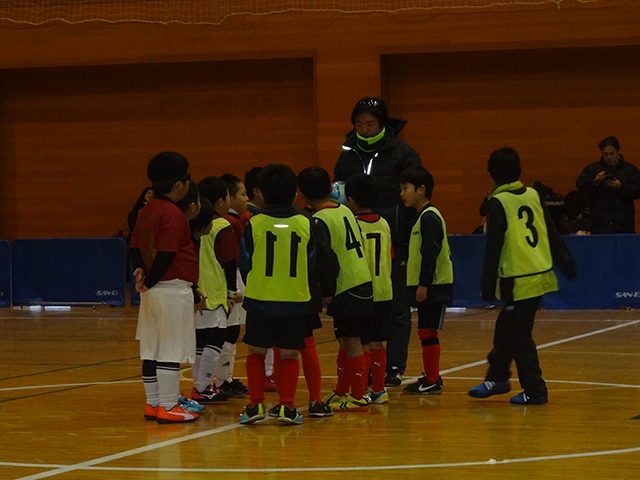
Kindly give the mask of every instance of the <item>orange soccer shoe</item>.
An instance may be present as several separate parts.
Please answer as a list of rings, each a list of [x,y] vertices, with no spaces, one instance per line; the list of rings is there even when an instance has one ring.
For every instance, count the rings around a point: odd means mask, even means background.
[[[189,412],[178,405],[176,405],[168,411],[163,407],[158,407],[157,416],[157,423],[181,423],[192,422],[198,419],[198,414]]]
[[[157,418],[158,411],[159,407],[158,406],[154,407],[149,404],[146,404],[144,412],[144,418],[147,420],[156,420]]]

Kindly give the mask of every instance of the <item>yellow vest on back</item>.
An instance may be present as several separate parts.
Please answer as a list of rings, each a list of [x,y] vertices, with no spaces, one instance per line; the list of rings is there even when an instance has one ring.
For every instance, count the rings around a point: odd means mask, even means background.
[[[245,291],[245,297],[266,302],[308,302],[311,298],[308,275],[309,271],[307,248],[311,237],[311,223],[308,217],[302,214],[298,214],[285,218],[273,217],[263,213],[259,213],[250,219],[253,244],[253,250],[251,258],[251,269],[248,274]]]
[[[533,188],[526,188],[525,192],[519,195],[506,191],[494,195],[504,208],[507,221],[507,227],[504,244],[500,258],[498,274],[500,278],[521,277],[545,272],[552,269],[552,261],[546,224],[544,217],[544,211],[540,201],[539,194]]]
[[[393,299],[393,291],[391,277],[391,266],[392,262],[391,253],[391,235],[389,226],[387,222],[384,218],[380,217],[376,221],[372,222],[364,220],[356,216],[357,222],[361,230],[363,239],[365,256],[368,264],[372,279],[374,299],[375,302],[387,301]]]
[[[538,193],[534,189],[526,188],[525,192],[519,195],[511,192],[524,188],[520,182],[516,182],[498,187],[492,196],[500,202],[505,211],[507,223],[503,247],[499,262],[498,274],[499,278],[513,278],[512,296],[513,300],[517,301],[540,296],[546,293],[559,290],[557,278],[552,268],[552,260],[544,212]],[[500,289],[501,281],[497,281],[497,292],[498,298],[503,298]]]
[[[371,276],[363,250],[361,232],[353,213],[345,206],[340,204],[336,207],[323,208],[313,215],[322,220],[328,227],[331,238],[331,247],[337,258],[340,268],[336,284],[336,296],[350,289],[371,281]]]

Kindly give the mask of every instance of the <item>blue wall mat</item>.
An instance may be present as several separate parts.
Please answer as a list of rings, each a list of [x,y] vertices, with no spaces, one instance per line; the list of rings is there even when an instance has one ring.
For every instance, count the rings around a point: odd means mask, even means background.
[[[453,298],[453,307],[483,307],[487,304],[482,300],[480,291],[482,267],[484,255],[485,241],[485,235],[452,235],[448,237],[453,265],[454,273]]]
[[[561,291],[545,295],[541,306],[550,309],[607,309],[636,308],[640,307],[640,235],[630,234],[626,235],[608,235],[570,236],[562,237],[576,260],[577,278],[569,282],[557,272]]]
[[[13,305],[21,305],[55,303],[99,303],[122,307],[125,303],[126,274],[125,270],[126,254],[126,242],[121,238],[87,238],[83,239],[17,239],[12,244],[13,278]]]
[[[11,246],[9,242],[5,240],[0,240],[0,307],[11,307]]]
[[[568,281],[557,271],[561,290],[543,296],[542,307],[549,309],[603,309],[636,308],[640,307],[640,235],[593,235],[591,236],[564,236],[564,241],[576,260],[577,276],[574,280]],[[485,305],[480,296],[480,282],[485,243],[484,235],[449,236],[454,268],[454,306],[476,307]]]

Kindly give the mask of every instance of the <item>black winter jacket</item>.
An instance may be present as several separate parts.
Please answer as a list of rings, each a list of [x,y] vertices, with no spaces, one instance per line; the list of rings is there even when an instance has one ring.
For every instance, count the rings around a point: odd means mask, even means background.
[[[592,233],[598,234],[635,233],[635,211],[634,200],[640,198],[640,170],[632,164],[626,162],[621,154],[617,163],[612,166],[607,165],[602,158],[597,162],[592,163],[583,169],[576,182],[577,187],[588,199],[591,214],[592,226]],[[605,181],[596,184],[595,178],[600,171],[611,174],[621,182],[621,187],[617,190],[608,186]]]
[[[334,169],[334,181],[345,181],[352,175],[358,173],[366,173],[370,162],[371,166],[369,173],[376,178],[378,198],[374,211],[382,216],[389,224],[392,231],[392,240],[396,257],[405,260],[407,247],[411,228],[416,218],[415,209],[404,207],[400,198],[399,175],[408,167],[421,165],[420,156],[413,148],[396,136],[406,124],[405,120],[389,118],[386,127],[386,132],[379,147],[374,152],[365,152],[357,146],[357,139],[355,129],[348,133],[340,155]]]

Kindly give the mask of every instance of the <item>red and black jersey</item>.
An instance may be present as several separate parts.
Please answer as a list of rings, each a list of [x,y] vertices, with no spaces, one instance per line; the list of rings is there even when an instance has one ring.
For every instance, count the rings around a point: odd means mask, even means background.
[[[173,260],[160,279],[162,281],[180,279],[196,284],[198,280],[198,257],[192,241],[190,228],[186,216],[171,200],[165,197],[151,198],[148,203],[139,212],[131,241],[131,248],[139,248],[146,272],[149,272],[158,252],[168,252],[176,254]]]

